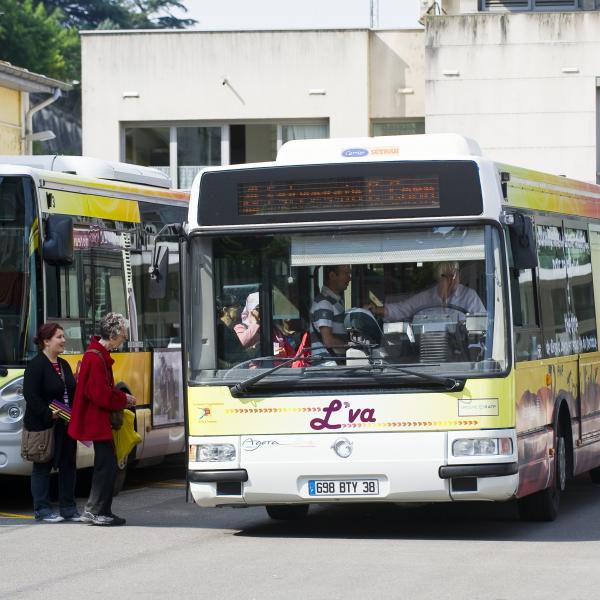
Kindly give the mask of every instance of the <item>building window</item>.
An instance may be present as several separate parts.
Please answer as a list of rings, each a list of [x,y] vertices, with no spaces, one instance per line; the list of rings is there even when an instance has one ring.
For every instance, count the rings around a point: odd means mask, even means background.
[[[576,10],[579,8],[580,0],[480,0],[480,9],[484,11],[549,11]]]
[[[190,188],[194,177],[204,166],[216,166],[221,165],[221,127],[177,127],[177,148],[178,188]]]
[[[127,128],[125,131],[125,161],[131,163],[140,165],[158,167],[162,170],[166,169],[167,174],[169,167],[169,151],[170,127],[159,127],[153,128],[147,127],[145,128]]]
[[[305,124],[283,125],[281,126],[282,132],[282,144],[292,140],[318,139],[329,138],[328,125],[325,123],[322,124]]]
[[[204,127],[126,127],[125,132],[125,162],[156,168],[171,176],[174,187],[185,188],[190,188],[194,177],[204,166],[221,165],[221,144],[222,126]]]
[[[191,187],[195,175],[204,167],[274,160],[277,152],[283,143],[292,140],[328,138],[329,134],[328,121],[307,123],[273,123],[251,122],[243,124],[230,124],[179,126],[166,124],[161,126],[127,125],[124,129],[124,147],[121,155],[125,162],[156,168],[170,176],[173,187],[187,189]]]
[[[386,121],[374,121],[372,124],[372,136],[378,136],[403,135],[420,134],[425,133],[425,123],[424,119],[412,119],[410,120]]]

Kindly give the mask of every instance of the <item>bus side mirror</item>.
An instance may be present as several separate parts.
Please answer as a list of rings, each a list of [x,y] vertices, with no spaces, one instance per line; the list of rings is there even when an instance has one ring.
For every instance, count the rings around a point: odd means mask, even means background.
[[[514,218],[508,224],[509,235],[514,264],[514,267],[519,270],[531,269],[538,266],[534,227],[531,217],[517,212],[510,215]]]
[[[56,266],[67,266],[72,264],[74,259],[74,247],[73,224],[72,218],[64,215],[52,214],[47,219],[45,225],[45,239],[43,243],[43,256],[46,263]]]
[[[149,268],[149,274],[150,278],[148,291],[150,299],[163,299],[166,295],[166,286],[169,261],[168,262],[169,250],[166,244],[156,244],[154,251],[152,264]]]

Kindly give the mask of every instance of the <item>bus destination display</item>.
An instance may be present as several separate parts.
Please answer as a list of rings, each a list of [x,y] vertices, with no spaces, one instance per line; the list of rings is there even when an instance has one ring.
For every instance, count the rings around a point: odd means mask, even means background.
[[[411,177],[407,176],[391,177],[347,177],[319,179],[277,181],[269,181],[238,184],[238,211],[240,216],[255,216],[273,214],[326,212],[335,211],[403,209],[435,209],[440,207],[439,184],[438,176]]]

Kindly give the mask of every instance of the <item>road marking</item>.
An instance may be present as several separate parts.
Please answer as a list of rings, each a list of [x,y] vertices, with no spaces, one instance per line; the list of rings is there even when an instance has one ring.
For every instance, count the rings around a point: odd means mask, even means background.
[[[160,482],[152,485],[149,487],[175,488],[185,488],[185,483],[176,483]]]
[[[30,515],[26,515],[11,513],[0,512],[0,517],[4,518],[25,519],[34,519],[34,516]]]

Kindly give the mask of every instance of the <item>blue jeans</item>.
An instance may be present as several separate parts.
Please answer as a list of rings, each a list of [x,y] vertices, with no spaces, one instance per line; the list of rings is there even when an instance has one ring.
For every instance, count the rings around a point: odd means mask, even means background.
[[[66,427],[61,423],[56,425],[55,434],[55,456],[53,460],[47,463],[33,463],[31,478],[31,491],[33,498],[35,518],[42,518],[53,512],[50,496],[50,477],[53,466],[58,469],[59,505],[61,515],[66,518],[74,516],[77,512],[74,493],[76,473],[76,442],[69,437],[66,432]]]

